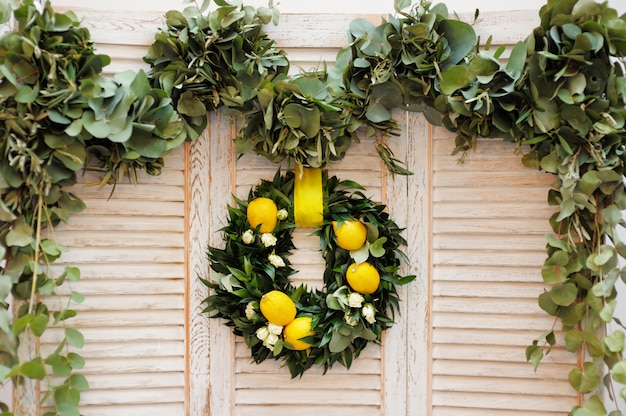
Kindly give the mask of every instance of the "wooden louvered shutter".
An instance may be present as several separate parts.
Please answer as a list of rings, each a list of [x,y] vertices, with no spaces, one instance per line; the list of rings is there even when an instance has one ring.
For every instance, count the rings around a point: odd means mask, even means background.
[[[515,153],[515,145],[497,140],[479,140],[477,152],[470,152],[464,164],[458,164],[455,156],[449,156],[454,144],[454,136],[442,129],[434,129],[432,142],[433,152],[431,199],[432,232],[431,239],[431,265],[432,351],[432,415],[492,415],[563,414],[576,404],[577,397],[567,381],[567,374],[578,358],[562,348],[553,349],[534,374],[532,366],[525,361],[524,349],[533,339],[552,327],[554,320],[538,308],[537,297],[544,290],[540,270],[546,255],[544,234],[551,233],[548,220],[553,211],[547,204],[547,193],[554,179],[551,175],[526,168],[521,163],[521,155]]]

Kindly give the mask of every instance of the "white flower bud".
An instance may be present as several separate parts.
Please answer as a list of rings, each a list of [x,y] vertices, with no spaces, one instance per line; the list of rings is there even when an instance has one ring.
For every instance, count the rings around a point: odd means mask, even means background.
[[[362,314],[366,321],[370,323],[370,324],[374,324],[376,322],[375,313],[375,306],[370,303],[363,305],[362,312]]]
[[[281,267],[285,267],[285,264],[283,259],[279,256],[275,254],[270,254],[268,257],[269,262],[275,267],[277,268]]]
[[[283,327],[278,325],[272,324],[274,323],[269,323],[267,327],[271,335],[279,335],[282,333]]]
[[[257,338],[265,342],[269,336],[271,334],[270,333],[267,326],[264,326],[257,329],[256,334]]]
[[[356,319],[352,316],[347,313],[344,316],[344,321],[349,325],[354,327],[355,326],[358,324],[358,320]]]
[[[264,344],[266,346],[270,345],[273,346],[275,345],[279,338],[278,336],[274,334],[270,334],[265,341]]]
[[[263,233],[261,236],[261,240],[264,246],[267,247],[275,246],[277,242],[277,238],[271,233]]]
[[[243,243],[248,245],[253,243],[255,238],[254,235],[253,230],[249,229],[242,234],[242,239]]]
[[[288,211],[285,209],[280,209],[277,213],[277,219],[282,221],[288,218]]]
[[[254,308],[254,302],[249,302],[246,306],[245,310],[245,314],[247,319],[252,319],[256,314],[256,312]]]
[[[348,305],[351,307],[361,307],[361,306],[364,301],[364,297],[360,294],[355,292],[350,294],[348,298]]]

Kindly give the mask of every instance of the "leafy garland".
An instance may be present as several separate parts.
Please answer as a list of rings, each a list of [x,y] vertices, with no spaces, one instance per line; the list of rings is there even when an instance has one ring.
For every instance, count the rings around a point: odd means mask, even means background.
[[[218,10],[205,14],[206,8],[188,7],[185,12],[171,11],[166,14],[166,29],[158,34],[145,59],[152,67],[150,74],[153,85],[171,93],[177,107],[196,137],[206,126],[206,110],[225,107],[227,113],[241,116],[241,127],[235,140],[237,153],[254,151],[274,162],[289,159],[301,166],[320,167],[343,158],[352,141],[358,141],[362,137],[376,136],[376,149],[392,173],[409,174],[386,145],[384,138],[398,129],[397,123],[391,118],[391,109],[400,106],[410,109],[429,109],[424,106],[424,97],[434,97],[438,73],[462,61],[475,47],[476,37],[470,25],[447,18],[447,11],[442,4],[429,11],[429,2],[402,18],[390,18],[389,22],[377,27],[364,20],[356,20],[350,24],[350,44],[339,53],[336,66],[329,70],[303,72],[293,77],[287,77],[288,61],[284,53],[275,49],[274,44],[262,30],[262,25],[277,20],[278,10],[240,6],[217,0]]]
[[[272,181],[263,180],[248,196],[247,201],[236,200],[237,206],[228,208],[230,221],[222,230],[225,248],[208,247],[211,267],[216,274],[209,279],[202,280],[214,293],[205,300],[207,304],[205,311],[215,318],[224,318],[235,334],[243,337],[254,361],[258,363],[270,358],[285,361],[293,377],[300,375],[313,365],[321,365],[326,372],[335,362],[348,367],[370,341],[380,342],[382,332],[392,324],[399,300],[395,287],[409,282],[416,277],[398,275],[402,253],[399,248],[406,243],[400,229],[384,210],[385,206],[375,203],[361,192],[364,188],[352,181],[340,181],[334,176],[323,181],[325,194],[324,223],[313,233],[320,237],[321,254],[325,262],[324,289],[311,291],[305,286],[293,287],[289,279],[295,272],[288,259],[294,248],[292,241],[294,172],[288,172],[282,176],[279,169]],[[311,347],[304,350],[292,350],[278,337],[268,344],[266,330],[263,337],[259,333],[268,327],[273,328],[259,311],[260,297],[274,289],[289,295],[296,305],[299,316],[312,317],[312,329],[315,334],[308,339]],[[280,220],[272,233],[262,233],[250,224],[247,217],[247,204],[259,197],[269,198],[277,204]],[[380,272],[381,284],[373,294],[361,294],[350,287],[345,277],[348,267],[353,263],[360,264],[366,261]],[[367,241],[359,250],[349,251],[338,246],[332,222],[340,222],[354,219],[361,221],[367,227]],[[282,329],[278,327],[275,335],[281,335]]]
[[[80,270],[68,266],[59,276],[54,276],[49,266],[68,249],[54,240],[53,227],[84,209],[85,205],[78,197],[63,189],[76,183],[79,170],[94,169],[101,173],[100,185],[113,184],[127,176],[135,181],[137,168],[152,174],[160,173],[164,154],[186,140],[184,127],[167,94],[163,91],[151,88],[145,73],[123,72],[112,79],[101,76],[102,68],[110,62],[109,56],[96,54],[88,30],[79,26],[79,21],[73,13],[55,13],[48,1],[41,5],[32,0],[25,0],[12,12],[18,29],[0,37],[0,198],[0,354],[0,382],[13,380],[17,390],[25,379],[45,381],[52,403],[53,414],[78,414],[80,392],[89,388],[85,376],[75,373],[84,366],[84,359],[74,350],[83,346],[84,340],[81,332],[68,326],[66,321],[77,314],[70,304],[83,302],[83,295],[70,289],[70,302],[56,310],[47,304],[57,296],[57,288],[80,279]],[[41,337],[50,325],[64,328],[64,335],[57,348],[46,356],[18,357],[19,339]],[[9,309],[10,294],[17,304],[15,318]],[[3,416],[8,414],[8,404],[0,403]],[[22,406],[16,394],[15,410]],[[53,382],[52,375],[62,381]]]

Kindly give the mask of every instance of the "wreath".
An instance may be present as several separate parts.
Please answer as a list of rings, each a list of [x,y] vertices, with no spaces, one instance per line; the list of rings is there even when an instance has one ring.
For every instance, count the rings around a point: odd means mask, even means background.
[[[210,267],[215,272],[211,279],[201,279],[214,293],[205,300],[207,313],[213,318],[223,318],[237,336],[242,336],[256,364],[270,358],[286,362],[292,377],[300,376],[313,365],[323,366],[325,372],[337,362],[348,368],[369,342],[380,342],[383,331],[392,325],[399,301],[396,287],[414,280],[414,275],[400,276],[401,259],[406,258],[399,248],[406,243],[398,226],[384,210],[385,206],[374,202],[363,194],[364,188],[355,182],[332,177],[320,179],[319,184],[324,184],[322,221],[313,234],[320,237],[321,254],[325,262],[323,290],[309,290],[306,285],[294,286],[289,279],[295,272],[288,259],[295,248],[292,239],[298,216],[298,181],[308,181],[290,171],[282,176],[279,168],[272,181],[263,180],[249,194],[247,200],[235,198],[236,206],[228,206],[229,222],[222,230],[225,248],[208,247]],[[317,170],[318,177],[326,176],[325,172]],[[300,174],[306,177],[311,174],[306,170]],[[265,221],[259,224],[261,212]]]

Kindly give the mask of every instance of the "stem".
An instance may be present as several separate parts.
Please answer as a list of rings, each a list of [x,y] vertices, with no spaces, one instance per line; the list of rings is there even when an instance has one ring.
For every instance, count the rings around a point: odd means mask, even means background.
[[[41,228],[43,207],[43,200],[42,195],[39,195],[37,205],[36,237],[35,245],[35,249],[33,259],[34,264],[33,267],[33,276],[31,284],[31,291],[30,295],[28,313],[32,315],[33,311],[35,302],[38,275],[38,268],[40,253],[41,232]]]

